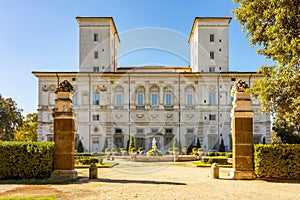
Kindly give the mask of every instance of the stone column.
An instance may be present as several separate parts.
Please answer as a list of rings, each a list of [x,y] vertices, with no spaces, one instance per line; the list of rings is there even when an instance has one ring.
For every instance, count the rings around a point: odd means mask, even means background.
[[[59,84],[59,86],[56,90],[57,97],[55,100],[55,108],[53,109],[54,127],[54,139],[55,143],[54,164],[54,170],[51,175],[51,178],[58,179],[76,179],[78,176],[77,171],[74,170],[74,147],[75,129],[74,114],[72,102],[73,92],[73,86],[66,80]]]
[[[231,124],[232,134],[233,156],[233,169],[230,174],[232,179],[253,179],[253,119],[254,113],[251,105],[252,103],[250,96],[247,92],[248,85],[242,80],[238,80],[234,85],[232,89],[231,94],[234,98],[233,105],[231,112],[231,117],[232,119]]]

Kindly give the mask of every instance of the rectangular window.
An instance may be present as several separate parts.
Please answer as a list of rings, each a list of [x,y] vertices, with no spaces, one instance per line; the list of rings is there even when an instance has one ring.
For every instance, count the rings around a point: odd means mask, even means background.
[[[92,118],[93,116],[93,121],[99,121],[100,118],[99,115],[93,115]]]
[[[136,138],[136,144],[137,148],[141,148],[140,147],[144,149],[145,149],[145,139],[143,138]]]
[[[137,104],[140,105],[144,105],[144,95],[142,94],[138,94],[137,97]]]
[[[137,128],[136,132],[138,133],[136,134],[144,134],[144,129],[142,128]]]
[[[165,134],[173,134],[173,132],[172,128],[166,128],[165,130]]]
[[[96,50],[94,53],[94,59],[98,59],[98,52]]]
[[[214,52],[210,52],[210,59],[214,59]]]
[[[78,94],[76,91],[73,96],[73,103],[72,101],[73,105],[78,105]]]
[[[210,92],[212,93],[209,93],[209,104],[213,105],[216,104],[216,97],[214,96],[216,96],[214,92]]]
[[[98,41],[98,34],[96,32],[94,35],[94,41]]]
[[[165,97],[165,105],[171,105],[172,103],[172,98],[171,94],[166,94]]]
[[[260,137],[258,136],[254,136],[253,139],[253,143],[255,144],[259,144],[260,142]]]
[[[118,106],[122,106],[123,104],[123,99],[122,94],[116,94],[116,105]]]
[[[154,134],[158,133],[158,128],[151,128],[151,133]]]
[[[214,34],[210,34],[210,42],[214,42]]]
[[[190,134],[194,134],[194,129],[192,128],[187,128],[187,133]]]
[[[209,115],[209,120],[214,121],[216,120],[216,115],[212,114]]]
[[[116,134],[122,134],[122,129],[118,128],[116,128],[115,131]]]
[[[209,72],[211,73],[215,72],[215,67],[209,67]]]
[[[99,72],[99,70],[100,72],[99,67],[93,67],[93,72]]]
[[[158,105],[158,95],[156,94],[152,94],[151,97],[151,105]]]
[[[100,96],[99,92],[94,92],[93,95],[93,105],[99,105],[100,100]]]
[[[187,105],[193,105],[193,94],[187,94]]]
[[[215,147],[217,143],[217,138],[212,137],[208,137],[208,147],[209,151],[212,151]]]

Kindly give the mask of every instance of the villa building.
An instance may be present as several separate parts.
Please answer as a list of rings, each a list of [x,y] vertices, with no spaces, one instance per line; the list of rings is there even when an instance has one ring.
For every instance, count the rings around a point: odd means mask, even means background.
[[[130,136],[134,136],[136,146],[151,150],[152,139],[155,138],[159,149],[165,152],[172,146],[175,135],[181,145],[187,147],[199,140],[204,151],[217,151],[222,137],[227,151],[232,151],[231,132],[231,122],[230,113],[232,106],[231,88],[234,82],[239,79],[246,81],[249,86],[262,76],[254,72],[230,72],[229,67],[229,50],[228,31],[231,18],[227,17],[216,17],[208,18],[196,17],[192,27],[191,33],[188,41],[190,45],[190,66],[181,67],[177,66],[140,66],[118,67],[118,47],[120,40],[114,21],[112,17],[77,17],[80,33],[80,56],[79,71],[73,72],[32,72],[38,79],[38,141],[53,141],[53,121],[52,114],[56,96],[55,91],[59,82],[67,79],[74,87],[73,107],[75,111],[76,131],[75,141],[82,140],[85,150],[91,152],[101,152],[106,144],[109,147],[125,147]],[[253,109],[255,113],[253,123],[253,137],[254,143],[270,142],[270,117],[257,112],[260,107],[257,101],[253,101]]]

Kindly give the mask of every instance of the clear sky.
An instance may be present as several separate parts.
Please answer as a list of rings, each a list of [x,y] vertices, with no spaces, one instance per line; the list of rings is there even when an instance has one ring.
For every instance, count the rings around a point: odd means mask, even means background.
[[[188,54],[188,39],[195,17],[232,17],[229,30],[229,59],[230,71],[255,71],[261,65],[266,63],[264,57],[257,55],[241,31],[241,25],[234,18],[232,12],[235,6],[231,0],[154,0],[148,1],[134,0],[21,0],[0,0],[0,94],[6,98],[11,97],[23,111],[24,116],[28,113],[36,112],[38,96],[37,91],[37,78],[30,72],[35,71],[78,71],[79,63],[79,36],[78,25],[75,19],[76,16],[86,17],[91,16],[113,16],[121,40],[120,49],[144,39],[137,36],[134,40],[127,39],[128,34],[151,28],[160,29],[162,38],[168,37],[168,32],[174,32],[186,39],[183,50]],[[119,61],[119,66],[128,66],[153,64],[168,65],[189,65],[189,60],[165,56],[166,52],[146,50],[123,54]],[[177,45],[175,36],[172,43]],[[179,42],[178,49],[183,48]]]

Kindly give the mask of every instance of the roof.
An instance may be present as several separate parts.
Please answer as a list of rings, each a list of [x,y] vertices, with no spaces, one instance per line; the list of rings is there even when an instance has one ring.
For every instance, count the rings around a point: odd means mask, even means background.
[[[115,35],[116,33],[118,41],[120,42],[120,40],[117,29],[115,25],[113,17],[81,17],[77,16],[76,19],[79,24],[82,22],[87,22],[87,21],[91,22],[95,21],[93,22],[100,21],[105,21],[109,20],[111,23],[113,32],[114,32]]]
[[[218,20],[220,21],[224,21],[228,24],[229,24],[232,18],[230,17],[195,17],[195,19],[193,23],[191,31],[188,42],[190,43],[191,38],[193,37],[196,26],[198,21],[214,21]]]

